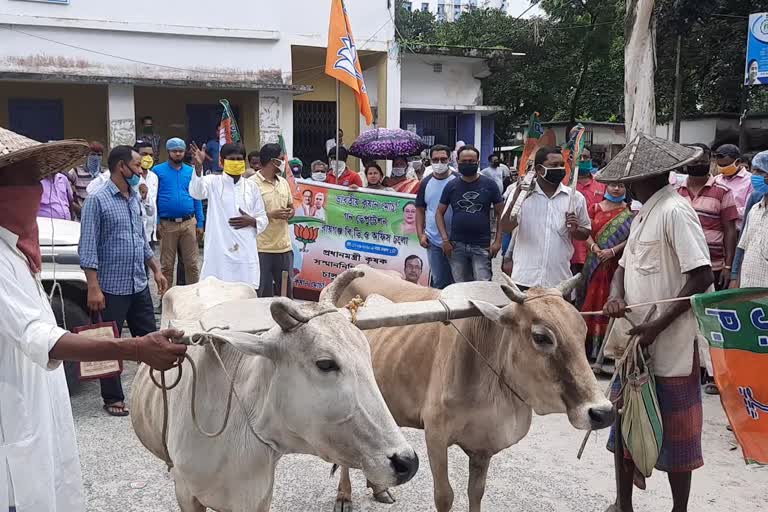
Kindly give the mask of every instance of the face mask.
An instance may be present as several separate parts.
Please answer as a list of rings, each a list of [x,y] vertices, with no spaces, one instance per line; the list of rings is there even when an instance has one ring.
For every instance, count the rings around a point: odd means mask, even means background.
[[[86,161],[85,167],[91,175],[93,177],[97,176],[101,170],[101,156],[97,155],[88,155]]]
[[[448,171],[449,167],[447,163],[433,163],[432,166],[433,173],[440,175],[444,174]]]
[[[39,243],[39,234],[37,220],[42,193],[42,185],[39,183],[31,186],[0,186],[0,225],[15,234],[18,238],[16,246],[26,257],[31,270],[35,273],[40,272],[42,264],[42,258]]]
[[[610,194],[606,191],[604,195],[604,199],[614,203],[619,203],[623,202],[626,198],[626,194],[623,195],[619,197],[615,197]]]
[[[142,132],[145,134],[149,135],[153,134],[153,126],[145,126],[142,128]]]
[[[708,163],[703,165],[694,165],[686,167],[687,175],[695,177],[701,177],[709,175],[710,167]]]
[[[322,182],[326,181],[326,173],[318,172],[313,172],[311,176],[313,181],[317,181]]]
[[[580,161],[578,165],[578,175],[584,177],[592,175],[592,163],[590,159],[585,161]]]
[[[494,162],[496,161],[492,162],[491,161],[490,167],[495,169],[499,167],[499,162]]]
[[[281,174],[284,174],[285,170],[285,166],[286,164],[285,160],[273,159],[272,160],[272,161],[278,169]]]
[[[768,190],[768,184],[765,180],[765,176],[761,175],[752,175],[751,178],[752,185],[754,190],[761,194],[765,194]]]
[[[301,173],[301,167],[295,166],[293,167],[292,168],[292,172],[295,178],[296,177],[300,177]]]
[[[406,175],[407,169],[406,167],[393,167],[392,172],[392,176],[395,177],[402,177]]]
[[[411,165],[415,172],[421,170],[423,165],[421,161],[414,161],[410,163],[412,164]]]
[[[476,175],[478,171],[478,164],[474,163],[459,163],[458,166],[459,173],[466,177],[470,177]]]
[[[246,169],[245,160],[229,160],[225,159],[223,163],[223,172],[231,176],[240,176],[244,174]]]
[[[346,163],[343,161],[330,160],[330,167],[333,171],[334,173],[337,177],[339,176],[345,171],[346,167]]]
[[[548,168],[541,166],[544,168],[545,172],[542,178],[546,181],[552,184],[556,185],[560,184],[565,177],[566,171],[564,167],[558,167]]]
[[[141,178],[139,175],[133,174],[128,178],[124,178],[129,186],[133,188],[139,185]]]
[[[738,168],[734,162],[730,165],[725,167],[718,166],[719,173],[727,177],[733,176],[734,175],[738,172]]]
[[[151,169],[154,163],[154,161],[153,157],[149,155],[146,155],[142,157],[141,161],[141,165],[142,169],[147,170]]]

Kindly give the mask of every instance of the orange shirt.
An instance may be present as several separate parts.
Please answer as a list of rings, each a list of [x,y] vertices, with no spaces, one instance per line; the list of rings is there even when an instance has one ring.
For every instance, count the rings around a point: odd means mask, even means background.
[[[577,183],[577,190],[585,197],[587,204],[587,211],[592,211],[595,204],[599,203],[603,200],[606,189],[606,185],[598,182],[592,177],[587,184]],[[573,240],[574,253],[570,263],[579,264],[584,264],[588,253],[586,241]]]

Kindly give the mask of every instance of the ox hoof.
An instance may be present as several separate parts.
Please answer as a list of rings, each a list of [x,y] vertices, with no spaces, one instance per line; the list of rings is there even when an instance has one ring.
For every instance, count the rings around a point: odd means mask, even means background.
[[[387,504],[392,504],[396,501],[389,489],[384,489],[380,491],[374,491],[373,496],[374,500],[380,503]]]
[[[348,498],[344,498],[341,497],[337,498],[335,503],[334,512],[352,512],[353,508],[351,500]]]

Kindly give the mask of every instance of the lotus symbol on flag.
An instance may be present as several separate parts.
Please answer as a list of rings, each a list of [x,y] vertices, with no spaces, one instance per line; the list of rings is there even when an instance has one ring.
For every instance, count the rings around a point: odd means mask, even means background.
[[[356,79],[362,79],[356,69],[357,53],[356,46],[350,37],[342,37],[341,40],[343,47],[338,50],[337,55],[339,57],[334,66],[336,68],[344,71]]]
[[[308,252],[307,248],[307,244],[310,244],[316,242],[319,235],[320,227],[312,227],[299,224],[294,224],[294,232],[296,240],[303,243],[303,248],[302,246],[301,252]]]

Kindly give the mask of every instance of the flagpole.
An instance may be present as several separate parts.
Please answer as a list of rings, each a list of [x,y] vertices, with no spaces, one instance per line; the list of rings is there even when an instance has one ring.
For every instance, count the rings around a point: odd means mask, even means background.
[[[340,117],[340,83],[338,79],[336,79],[336,132],[335,136],[336,144],[336,153],[335,157],[337,163],[339,158],[339,139]],[[333,171],[335,176],[337,171],[334,169]]]

